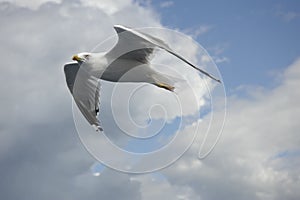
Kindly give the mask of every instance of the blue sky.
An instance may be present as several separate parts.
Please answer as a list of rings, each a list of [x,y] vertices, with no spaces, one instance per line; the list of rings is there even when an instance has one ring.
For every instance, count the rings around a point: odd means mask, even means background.
[[[300,1],[190,1],[94,0],[0,0],[0,55],[1,59],[0,88],[1,97],[0,130],[0,199],[23,199],[38,200],[67,199],[78,200],[87,199],[162,200],[169,199],[238,200],[269,199],[280,200],[284,199],[291,200],[300,199],[300,155],[299,151],[300,137],[299,133],[300,103],[300,47],[299,43],[300,27]],[[189,150],[173,164],[157,173],[138,175],[122,173],[99,165],[92,155],[85,149],[78,136],[73,116],[71,96],[66,85],[63,69],[64,63],[69,62],[73,54],[82,51],[89,51],[97,43],[114,34],[113,24],[121,24],[133,27],[165,27],[178,30],[193,36],[208,52],[216,60],[227,90],[228,112],[222,137],[213,152],[204,160],[196,159],[203,137],[201,133]],[[114,103],[117,115],[113,115],[109,97],[114,84],[103,84],[101,100],[101,105],[105,105],[101,111],[101,115],[107,125],[105,130],[109,133],[111,139],[125,146],[118,136],[121,132],[113,117],[117,116],[120,123],[135,131],[122,111],[122,104]],[[144,96],[136,95],[136,100],[141,101],[134,113],[138,117],[145,118],[145,105],[155,98],[168,99],[167,95],[163,95],[149,86],[152,91],[144,91]],[[133,141],[134,146],[127,149],[139,152],[159,147],[144,143],[139,146]],[[180,148],[191,131],[183,129],[181,133],[184,137],[174,146],[176,150]],[[222,124],[222,120],[216,120],[211,129],[216,131]],[[204,124],[208,124],[209,111],[205,110],[205,116],[201,115]],[[126,90],[120,90],[121,101],[128,94]],[[218,119],[222,119],[222,113],[217,110],[213,115]],[[175,132],[171,122],[165,129],[169,132]],[[166,160],[164,156],[157,156],[152,161]],[[144,162],[145,167],[154,163]],[[187,45],[186,52],[192,49]],[[92,132],[95,139],[99,136]],[[189,123],[195,119],[187,119]],[[188,128],[196,128],[195,124]]]
[[[152,5],[161,13],[162,23],[168,27],[184,29],[197,28],[202,25],[211,26],[211,29],[205,34],[199,36],[195,39],[212,55],[215,53],[209,49],[218,46],[224,49],[223,55],[229,58],[231,62],[221,63],[218,64],[219,69],[223,76],[226,87],[229,91],[240,85],[262,85],[268,87],[274,86],[273,81],[270,81],[272,72],[280,72],[299,55],[300,49],[300,42],[299,38],[300,32],[300,1],[261,1],[257,0],[251,1],[175,1],[167,7],[161,7],[161,1],[154,0]]]

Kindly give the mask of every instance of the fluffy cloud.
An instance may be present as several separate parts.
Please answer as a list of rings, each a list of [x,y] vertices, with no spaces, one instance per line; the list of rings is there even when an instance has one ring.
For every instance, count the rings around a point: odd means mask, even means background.
[[[299,137],[297,133],[299,129],[299,93],[297,89],[300,81],[300,61],[297,61],[285,71],[281,83],[273,89],[252,88],[251,93],[247,98],[229,97],[228,117],[223,136],[214,152],[205,160],[196,160],[202,134],[188,152],[172,166],[163,170],[162,174],[132,175],[122,174],[106,168],[99,177],[93,177],[89,170],[94,161],[84,149],[75,133],[71,109],[71,100],[66,87],[62,70],[62,66],[74,52],[85,51],[114,33],[111,25],[118,23],[136,27],[151,26],[160,26],[159,17],[153,10],[128,1],[106,1],[100,5],[95,1],[85,1],[83,8],[81,1],[68,1],[44,3],[40,1],[14,1],[16,4],[0,3],[1,44],[0,51],[2,67],[0,77],[1,104],[0,125],[1,130],[0,141],[0,164],[1,168],[0,193],[2,199],[171,199],[298,199],[300,195],[297,187],[299,183]],[[191,47],[190,58],[195,59],[195,49]],[[221,113],[215,112],[216,117],[222,118]],[[107,85],[106,90],[112,89]],[[206,122],[208,115],[202,124]],[[112,130],[116,127],[108,127]]]
[[[39,3],[34,8],[30,5],[23,5],[18,2],[12,3],[0,2],[1,46],[0,50],[2,66],[0,75],[1,107],[0,163],[1,169],[1,199],[80,199],[89,198],[94,199],[98,198],[111,199],[140,199],[140,183],[132,181],[128,175],[116,173],[107,169],[100,180],[90,174],[89,169],[94,160],[84,149],[77,136],[72,116],[71,99],[65,84],[65,80],[62,67],[64,63],[69,61],[73,53],[92,49],[95,45],[114,33],[112,25],[121,18],[125,21],[127,13],[116,5],[113,16],[109,15],[100,8],[84,6],[78,1],[62,1],[61,3],[49,2],[43,4]],[[126,9],[136,10],[134,21],[127,23],[136,26],[149,26],[151,22],[142,19],[153,19],[151,11],[143,12],[145,8],[127,1]]]
[[[26,8],[35,9],[35,10],[39,8],[42,4],[50,2],[59,3],[62,1],[60,0],[1,0],[1,2],[9,2],[18,6],[24,7]]]
[[[164,171],[171,184],[192,187],[193,191],[205,199],[298,199],[300,194],[297,188],[300,184],[299,170],[298,166],[300,161],[299,145],[300,139],[298,132],[299,128],[298,119],[300,114],[299,105],[300,92],[296,89],[300,83],[300,60],[297,60],[283,72],[283,78],[280,84],[271,90],[252,87],[251,92],[247,98],[229,97],[229,103],[225,129],[222,137],[214,152],[205,160],[197,161],[196,157],[199,147],[201,139],[193,145],[189,152],[180,160],[172,166]]]
[[[166,8],[170,7],[175,3],[172,1],[163,1],[165,2],[161,2],[160,5],[161,8]]]

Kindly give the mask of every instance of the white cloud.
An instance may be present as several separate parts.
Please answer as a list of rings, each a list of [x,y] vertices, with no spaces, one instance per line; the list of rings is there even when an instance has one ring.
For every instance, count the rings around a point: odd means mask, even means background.
[[[158,22],[152,23],[154,14],[151,10],[147,10],[135,4],[129,3],[126,8],[135,12],[127,12],[118,7],[113,16],[109,15],[96,7],[79,7],[80,1],[64,1],[60,3],[26,5],[35,9],[28,9],[20,8],[22,1],[15,5],[1,2],[0,22],[1,26],[0,40],[1,63],[6,67],[1,68],[0,81],[0,90],[2,95],[1,104],[0,124],[1,128],[0,142],[1,186],[1,198],[8,199],[45,199],[49,198],[62,199],[84,199],[88,198],[119,199],[140,199],[139,184],[130,180],[130,176],[106,171],[99,176],[101,180],[87,174],[94,159],[84,150],[77,137],[72,117],[71,104],[71,98],[66,86],[63,71],[63,64],[71,60],[70,56],[74,53],[88,50],[114,33],[113,24],[122,20],[135,27],[160,24]]]
[[[126,6],[131,7],[132,5],[132,1],[130,0],[113,0],[115,1],[107,0],[100,0],[102,1],[96,0],[91,0],[85,1],[83,0],[81,1],[84,6],[95,7],[99,8],[102,12],[104,12],[109,15],[111,15],[126,8]]]
[[[167,198],[180,199],[299,199],[299,154],[289,152],[298,152],[300,140],[298,132],[299,128],[299,110],[300,60],[297,61],[284,72],[283,80],[276,88],[263,90],[252,87],[252,95],[250,99],[231,97],[229,103],[229,112],[223,137],[214,152],[204,161],[196,161],[199,141],[174,165],[163,171],[165,178],[152,180],[151,175],[137,176],[121,174],[105,168],[97,178],[88,171],[94,161],[84,149],[76,136],[72,118],[70,96],[65,85],[62,66],[74,52],[86,51],[113,33],[112,25],[118,22],[136,27],[149,26],[160,26],[159,17],[153,10],[126,1],[118,6],[111,2],[112,10],[104,13],[103,8],[79,7],[80,3],[64,1],[60,4],[52,4],[42,5],[33,1],[32,5],[25,5],[36,10],[25,10],[7,3],[1,7],[0,18],[1,29],[0,36],[1,45],[0,51],[2,67],[0,77],[1,105],[0,123],[1,127],[0,144],[0,162],[1,170],[0,189],[1,197],[8,199],[121,199],[163,199]],[[196,48],[192,47],[185,55],[193,61],[197,61],[195,54]],[[206,117],[201,124],[206,124]],[[175,48],[181,44],[174,43]],[[23,5],[18,0],[17,5]],[[188,77],[193,75],[186,73]],[[112,130],[116,127],[108,127]],[[203,136],[201,131],[198,135]]]
[[[197,38],[202,35],[207,33],[208,32],[213,29],[213,26],[211,25],[200,25],[200,26],[193,28],[189,28],[191,29],[184,30],[185,33],[192,36],[193,38]]]
[[[209,52],[210,52],[215,63],[225,63],[230,62],[230,59],[226,56],[222,55],[228,47],[230,45],[227,43],[222,43],[215,45],[211,47],[209,47],[207,48]]]
[[[185,186],[177,186],[173,185],[166,179],[159,174],[150,174],[148,175],[136,176],[132,176],[131,180],[132,179],[135,180],[141,183],[141,196],[143,200],[162,199],[176,199],[180,200],[191,199],[201,199],[198,194],[194,192],[192,188],[187,185]]]
[[[161,8],[166,8],[170,7],[175,3],[172,1],[163,1],[165,2],[161,2],[160,5]]]
[[[299,100],[300,94],[297,88],[300,83],[300,59],[287,68],[284,74],[284,78],[279,86],[270,90],[265,89],[263,92],[260,88],[252,93],[252,98],[248,99],[238,98],[229,99],[228,115],[226,124],[223,135],[213,154],[209,157],[193,167],[192,163],[195,161],[198,149],[199,142],[195,144],[185,156],[171,167],[165,170],[165,174],[169,177],[170,182],[176,186],[181,185],[188,185],[192,186],[193,190],[205,199],[288,199],[296,199],[300,197],[300,193],[295,186],[300,184],[299,171],[297,167],[300,161],[300,153],[294,153],[288,156],[284,152],[283,156],[275,156],[282,152],[291,151],[299,152],[299,146],[300,138],[298,132],[299,127],[298,120],[300,113],[299,106]]]
[[[284,21],[289,22],[296,19],[300,17],[300,13],[291,11],[283,12],[285,11],[280,11],[276,14],[284,20]]]
[[[287,9],[282,5],[279,4],[274,7],[275,15],[276,15],[282,19],[282,20],[286,22],[290,22],[294,20],[299,19],[300,15],[300,13],[296,10],[294,9],[296,8],[291,8]]]
[[[59,3],[63,0],[1,0],[0,3],[3,2],[9,2],[15,4],[15,5],[28,8],[33,9],[35,10],[39,8],[39,6],[40,6],[45,3],[51,2],[58,3]]]
[[[227,43],[220,43],[222,44],[218,44],[211,47],[208,47],[208,50],[211,51],[213,55],[219,55],[221,54],[228,48],[229,44]]]
[[[214,56],[213,58],[215,63],[221,63],[228,62],[231,60],[229,58],[224,56],[222,57],[216,57]]]
[[[204,160],[198,160],[197,157],[199,146],[204,136],[202,131],[198,132],[199,137],[188,152],[173,165],[163,170],[160,175],[152,174],[148,175],[132,176],[131,179],[138,181],[141,185],[141,192],[143,199],[164,199],[168,198],[177,199],[273,199],[298,199],[300,195],[299,191],[297,187],[300,183],[299,171],[300,157],[300,151],[299,146],[300,138],[298,133],[299,127],[298,119],[300,114],[300,105],[299,101],[300,93],[297,89],[300,82],[300,58],[284,71],[280,84],[276,87],[272,89],[264,89],[252,86],[250,96],[241,98],[237,96],[229,97],[228,115],[226,124],[223,135],[219,143],[211,155]],[[219,123],[222,123],[222,114],[215,112],[216,117],[220,118]],[[208,115],[200,126],[207,126]],[[185,129],[185,134],[187,134],[189,129]]]
[[[115,32],[111,25],[118,23],[135,27],[152,26],[161,26],[154,11],[130,2],[126,5],[115,5],[114,11],[104,12],[103,8],[91,5],[81,6],[79,1],[62,1],[64,2],[43,4],[38,2],[34,5],[28,4],[31,9],[25,9],[18,6],[24,6],[20,1],[15,4],[1,3],[1,16],[0,20],[1,28],[0,39],[2,44],[0,49],[2,64],[7,67],[1,69],[1,79],[0,89],[3,96],[1,103],[1,153],[0,162],[6,174],[1,183],[1,194],[5,197],[10,198],[14,195],[19,200],[25,190],[28,195],[24,198],[40,199],[49,193],[43,193],[47,187],[53,189],[48,191],[54,193],[54,197],[58,199],[63,195],[70,199],[83,198],[87,196],[109,196],[109,194],[134,199],[139,198],[139,184],[129,181],[129,177],[125,176],[127,188],[123,193],[113,193],[114,188],[122,187],[114,180],[105,184],[107,171],[101,173],[102,180],[94,179],[85,174],[93,161],[74,138],[75,133],[71,110],[71,98],[66,86],[62,68],[64,63],[70,61],[70,56],[77,52],[89,50]],[[102,190],[92,190],[88,188],[98,188],[93,184],[108,185]],[[195,47],[184,53],[194,59]],[[84,184],[67,184],[75,177]],[[41,184],[40,173],[47,177],[47,184]],[[6,184],[7,177],[16,180],[13,184]],[[113,125],[106,130],[114,132],[119,129]],[[69,191],[73,189],[78,192],[68,192],[63,194],[58,191]],[[23,187],[25,182],[33,183],[27,187]],[[182,46],[174,41],[174,45]],[[105,104],[105,97],[101,103]],[[55,183],[61,181],[61,185]],[[117,172],[114,176],[118,176]]]

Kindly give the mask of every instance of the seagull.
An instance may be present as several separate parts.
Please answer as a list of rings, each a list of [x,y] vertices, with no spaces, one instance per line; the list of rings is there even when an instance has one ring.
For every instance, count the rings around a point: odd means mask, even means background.
[[[67,86],[70,91],[77,106],[90,125],[94,127],[96,131],[103,131],[98,118],[100,97],[100,79],[103,80],[113,82],[139,82],[152,84],[160,88],[173,92],[175,88],[174,83],[175,78],[158,72],[152,68],[150,63],[151,57],[155,50],[162,49],[178,58],[193,68],[217,82],[221,83],[221,81],[205,71],[197,67],[174,51],[162,40],[158,38],[134,29],[119,25],[114,25],[114,28],[118,36],[118,40],[114,47],[107,52],[93,53],[85,52],[76,54],[72,58],[73,62],[66,63],[64,66],[64,70]]]

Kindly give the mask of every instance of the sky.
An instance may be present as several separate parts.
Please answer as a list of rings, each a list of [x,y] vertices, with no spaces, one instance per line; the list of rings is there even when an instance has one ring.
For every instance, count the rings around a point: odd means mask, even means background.
[[[280,1],[254,1],[248,2],[234,1],[230,1],[231,6],[227,5],[230,2],[220,1],[189,1],[189,3],[179,1],[171,4],[167,8],[161,3],[157,2],[156,7],[162,12],[162,22],[170,27],[185,29],[196,29],[200,30],[201,26],[209,29],[209,34],[205,34],[197,37],[197,41],[208,49],[213,49],[209,52],[212,54],[221,49],[224,50],[222,56],[226,57],[231,61],[217,65],[223,74],[226,82],[226,86],[231,88],[243,84],[249,84],[266,85],[266,79],[270,79],[269,72],[275,69],[281,70],[298,57],[299,47],[295,39],[299,32],[299,1],[290,1],[286,2]],[[232,75],[233,71],[236,76],[233,81]],[[267,86],[273,86],[270,82]],[[251,74],[251,76],[246,75]]]
[[[206,200],[221,199],[299,199],[300,171],[299,172],[300,156],[299,116],[300,52],[299,38],[300,32],[300,5],[299,1],[196,1],[174,1],[86,0],[53,0],[0,1],[0,42],[1,67],[0,80],[1,104],[0,123],[0,199],[123,199],[202,199]],[[172,165],[158,172],[137,175],[122,173],[98,164],[94,157],[88,153],[78,137],[72,111],[72,99],[66,86],[63,71],[63,64],[69,61],[73,53],[87,51],[114,33],[113,24],[121,24],[133,27],[160,27],[169,28],[189,35],[203,47],[213,59],[221,73],[227,96],[226,121],[221,138],[211,154],[202,161],[196,158],[203,137],[200,133],[192,146]],[[102,89],[102,120],[111,138],[121,145],[128,144],[126,138],[120,137],[117,125],[121,125],[134,134],[138,131],[129,122],[121,105],[116,103],[114,108],[117,112],[119,124],[115,123],[112,112],[108,107],[113,86],[105,82]],[[172,109],[173,103],[163,104],[172,100],[171,96],[149,86],[134,98],[140,103],[133,110],[133,118],[143,121],[147,110],[155,100],[164,95],[161,103],[167,107],[167,120],[176,119],[180,114]],[[184,91],[191,92],[193,88],[200,92],[194,98],[201,106],[196,106],[182,95],[183,105],[189,105],[183,114],[190,121],[189,114],[201,111],[207,100],[203,88],[199,82],[199,78],[187,70],[182,73],[190,78],[193,86]],[[196,48],[193,41],[185,41],[175,40],[173,47],[192,60],[197,61]],[[188,123],[180,132],[182,140],[174,145],[174,149],[183,148],[188,141],[189,133],[196,128],[194,123]],[[214,112],[215,121],[211,126],[211,130],[218,130],[223,124],[224,110],[217,108]],[[209,122],[210,113],[198,119],[205,128]],[[156,110],[153,115],[160,120],[161,113]],[[163,161],[167,156],[157,157],[157,162]],[[173,64],[176,69],[176,61],[161,60]],[[122,90],[120,94],[126,97],[127,91]],[[153,163],[144,162],[146,167]],[[87,143],[95,141],[87,138]],[[136,150],[140,146],[130,147]]]

